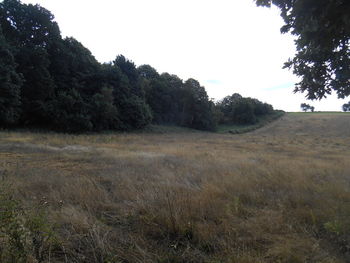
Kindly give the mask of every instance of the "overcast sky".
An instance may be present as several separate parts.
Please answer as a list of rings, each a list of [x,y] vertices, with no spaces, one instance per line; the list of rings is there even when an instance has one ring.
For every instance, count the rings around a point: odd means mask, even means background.
[[[250,96],[271,104],[276,108],[288,111],[300,111],[300,103],[306,102],[303,94],[293,94],[293,87],[297,79],[289,70],[282,69],[283,63],[295,53],[293,38],[288,35],[280,35],[280,28],[283,23],[276,8],[270,9],[255,6],[253,0],[98,0],[22,0],[23,3],[38,3],[52,12],[59,25],[63,36],[73,36],[92,52],[96,59],[102,62],[113,61],[118,54],[123,54],[137,65],[148,64],[155,68],[159,73],[166,72],[177,75],[185,80],[191,77],[197,79],[207,90],[209,97],[219,99],[236,92],[244,96]],[[334,97],[318,102],[308,102],[318,110],[340,110],[344,100],[339,100]]]

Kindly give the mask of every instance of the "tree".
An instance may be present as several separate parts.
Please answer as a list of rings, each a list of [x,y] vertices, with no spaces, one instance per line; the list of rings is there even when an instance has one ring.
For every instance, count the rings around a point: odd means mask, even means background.
[[[50,110],[52,121],[52,127],[56,130],[68,132],[80,132],[89,131],[93,129],[89,112],[89,106],[75,89],[72,89],[66,92],[62,92],[58,93],[55,99],[50,102]]]
[[[350,100],[348,103],[344,104],[343,104],[342,108],[344,112],[350,112]]]
[[[17,0],[4,0],[0,5],[0,24],[3,29],[3,33],[6,40],[11,46],[14,51],[15,62],[18,64],[17,71],[23,75],[24,81],[21,92],[22,102],[22,124],[33,125],[46,125],[51,122],[49,115],[49,105],[54,95],[55,84],[49,71],[50,62],[47,49],[51,42],[61,38],[58,26],[53,20],[54,16],[47,10],[38,5],[26,5]]]
[[[314,106],[310,106],[310,105],[305,103],[301,103],[300,108],[301,106],[301,109],[305,112],[309,110],[309,111],[314,112],[314,108],[315,110]]]
[[[305,103],[301,103],[300,108],[301,106],[302,111],[306,112],[310,106],[309,105]]]
[[[52,13],[39,5],[35,5],[29,4],[30,5],[23,4],[18,0],[5,0],[0,3],[0,23],[2,26],[5,37],[10,44],[19,47],[25,46],[46,47],[51,44],[50,42],[61,38],[59,28],[56,22],[53,21],[54,17]]]
[[[182,118],[181,125],[197,129],[206,130],[215,130],[217,125],[216,120],[214,113],[214,104],[210,101],[206,92],[204,88],[197,80],[190,78],[184,84],[183,90],[182,109]]]
[[[257,122],[257,118],[254,112],[254,105],[250,99],[248,98],[243,98],[236,103],[233,110],[233,122],[239,124],[253,124]]]
[[[276,5],[281,11],[281,16],[286,24],[281,29],[282,34],[289,32],[297,37],[295,42],[297,51],[294,58],[285,63],[285,67],[292,69],[294,74],[301,77],[301,81],[295,85],[295,92],[306,92],[307,99],[321,99],[333,91],[337,94],[340,99],[350,95],[350,42],[350,0],[344,0],[255,0],[258,5],[267,6]]]
[[[88,49],[84,47],[81,43],[74,38],[70,37],[63,40],[62,39],[52,42],[48,49],[50,63],[49,68],[50,73],[54,80],[56,85],[56,93],[64,91],[65,92],[73,88],[77,90],[86,100],[90,98],[96,94],[101,92],[100,73],[100,65]]]
[[[17,53],[18,71],[23,74],[25,80],[23,85],[21,94],[22,98],[22,114],[21,118],[23,123],[26,125],[35,125],[44,126],[51,122],[51,119],[49,115],[49,110],[48,106],[54,97],[55,84],[48,69],[50,62],[46,50],[40,47],[34,48],[24,47]]]
[[[262,102],[256,99],[250,98],[245,98],[235,92],[232,96],[227,96],[216,104],[217,108],[222,112],[221,120],[220,118],[220,123],[227,124],[253,124],[258,121],[258,117],[270,114],[274,112],[272,105]]]
[[[151,122],[152,118],[152,114],[149,106],[146,102],[144,96],[144,92],[141,85],[135,65],[130,61],[119,55],[112,65],[111,63],[102,65],[102,76],[101,83],[113,89],[114,104],[118,110],[119,114],[118,115],[121,124],[120,129],[128,130],[129,129],[136,129],[143,128]],[[123,70],[119,67],[123,67]]]
[[[7,126],[11,125],[16,124],[19,119],[21,110],[20,105],[20,96],[22,81],[22,76],[16,72],[16,66],[14,58],[9,46],[2,34],[1,26],[0,29],[0,126]]]
[[[161,103],[166,110],[166,114],[161,117],[167,122],[172,123],[177,125],[181,125],[182,117],[182,111],[183,107],[184,97],[186,93],[184,89],[184,85],[183,80],[176,75],[167,73],[163,73],[160,75],[160,79],[167,87],[165,90],[162,100],[166,100]]]
[[[121,128],[121,122],[119,118],[119,114],[118,110],[114,104],[113,92],[112,88],[105,87],[101,89],[101,93],[98,93],[93,96],[91,104],[91,121],[95,131],[108,130],[116,130]]]
[[[127,59],[122,55],[118,55],[114,61],[113,62],[114,66],[118,67],[121,71],[127,78],[128,82],[128,86],[130,87],[130,91],[135,95],[141,97],[145,96],[144,95],[144,91],[143,91],[139,81],[139,74],[135,65],[132,61]]]
[[[151,123],[152,119],[152,114],[150,108],[143,99],[134,95],[132,95],[125,100],[119,102],[119,109],[121,113],[120,118],[123,122],[123,129],[140,129],[146,126]]]
[[[145,94],[146,102],[150,107],[152,111],[153,119],[153,123],[160,124],[165,124],[180,125],[181,116],[180,105],[182,103],[184,92],[182,92],[184,86],[183,82],[180,78],[175,75],[171,75],[167,73],[164,73],[160,75],[151,67],[147,65],[141,65],[138,69]]]
[[[159,76],[158,72],[154,68],[149,65],[142,65],[138,67],[137,70],[140,77],[145,79],[150,80],[159,78]]]
[[[23,4],[18,0],[3,0],[0,4],[0,126],[5,127],[16,124],[22,126],[47,128],[68,132],[98,131],[108,129],[125,130],[142,128],[152,122],[178,125],[205,130],[214,130],[219,120],[225,117],[240,123],[254,122],[256,116],[265,114],[272,110],[272,106],[250,98],[242,98],[238,93],[223,100],[221,108],[216,106],[213,101],[209,99],[205,89],[197,80],[190,79],[185,82],[177,76],[166,73],[160,74],[149,65],[143,65],[137,68],[133,62],[120,54],[113,62],[101,65],[86,47],[73,38],[62,39],[58,26],[52,13],[39,5]]]

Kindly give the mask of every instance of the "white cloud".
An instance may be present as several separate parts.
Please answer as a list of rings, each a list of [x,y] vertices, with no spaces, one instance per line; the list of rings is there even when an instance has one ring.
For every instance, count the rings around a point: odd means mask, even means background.
[[[98,1],[86,0],[24,0],[23,3],[37,3],[50,10],[54,14],[64,36],[73,36],[91,50],[99,61],[106,62],[113,60],[117,54],[123,54],[138,65],[149,64],[159,71],[175,74],[184,79],[192,77],[198,80],[205,86],[210,97],[218,99],[235,92],[260,99],[272,104],[277,108],[296,111],[305,100],[302,94],[293,94],[293,86],[281,90],[272,88],[297,81],[290,71],[282,69],[283,63],[295,53],[293,38],[288,35],[281,35],[279,29],[283,23],[277,9],[257,8],[252,0],[237,1],[227,0],[119,0],[102,0]],[[333,99],[322,101],[322,108],[326,110],[339,110],[343,102]]]

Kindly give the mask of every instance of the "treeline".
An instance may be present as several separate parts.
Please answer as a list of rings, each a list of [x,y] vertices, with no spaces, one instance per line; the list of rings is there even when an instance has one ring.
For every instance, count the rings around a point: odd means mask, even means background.
[[[4,0],[0,5],[0,127],[37,127],[72,132],[111,130],[126,130],[142,128],[151,123],[179,125],[202,130],[215,130],[218,123],[254,123],[259,115],[272,113],[272,106],[250,98],[243,98],[237,94],[230,96],[215,104],[208,96],[204,87],[194,79],[182,80],[177,76],[166,73],[160,74],[149,65],[137,66],[120,54],[113,62],[101,64],[95,59],[89,50],[73,38],[63,38],[51,12],[38,5],[24,4],[17,0]]]
[[[256,99],[250,98],[245,98],[236,93],[231,96],[227,96],[222,100],[217,103],[217,106],[221,115],[218,123],[227,124],[254,124],[259,121],[259,117],[273,113],[274,111],[273,107],[270,104],[264,103]]]

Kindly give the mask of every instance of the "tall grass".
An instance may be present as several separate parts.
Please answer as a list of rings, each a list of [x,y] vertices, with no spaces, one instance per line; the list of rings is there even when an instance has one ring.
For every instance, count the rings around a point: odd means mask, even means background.
[[[32,252],[24,255],[27,261],[38,262],[200,262],[220,263],[321,262],[350,262],[350,165],[348,161],[350,146],[347,127],[349,120],[340,116],[336,119],[318,115],[288,115],[274,124],[249,134],[239,135],[222,135],[206,133],[125,134],[85,135],[77,136],[53,134],[2,132],[0,142],[0,154],[2,169],[8,174],[6,182],[12,184],[13,196],[32,216],[38,206],[44,209],[45,216],[39,216],[41,229],[39,233],[51,233],[54,239],[44,239],[40,256]],[[5,242],[0,242],[2,254]]]

